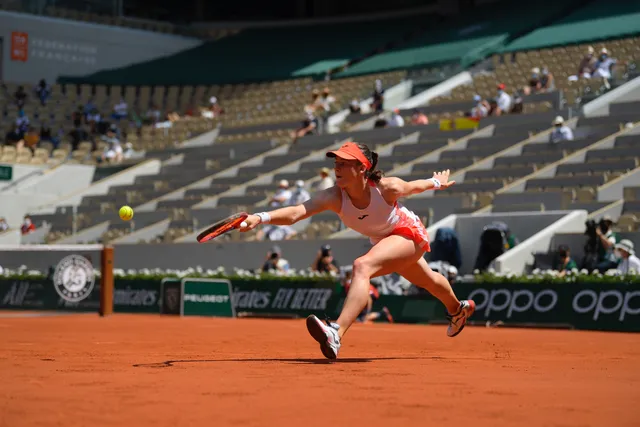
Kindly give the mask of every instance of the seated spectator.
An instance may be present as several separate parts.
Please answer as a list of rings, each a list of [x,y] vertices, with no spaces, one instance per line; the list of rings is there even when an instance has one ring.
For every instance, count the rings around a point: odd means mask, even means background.
[[[120,101],[120,102],[113,107],[113,112],[111,116],[114,120],[118,121],[122,119],[124,119],[128,117],[128,106],[124,99],[122,97]]]
[[[23,109],[19,109],[18,116],[15,123],[17,126],[18,131],[22,136],[29,129],[30,121]]]
[[[353,99],[350,104],[349,107],[350,113],[353,114],[360,114],[361,112],[360,102],[356,99]]]
[[[312,263],[311,267],[312,271],[323,273],[339,273],[339,265],[332,255],[331,249],[330,245],[326,244],[321,247]]]
[[[154,125],[160,121],[161,117],[161,113],[160,111],[155,104],[151,104],[150,108],[149,109],[145,114],[143,119],[143,123],[147,124]]]
[[[594,56],[594,48],[591,46],[589,46],[585,54],[578,67],[577,75],[571,76],[569,78],[570,81],[575,81],[581,78],[590,78],[592,74],[595,70],[596,59]]]
[[[562,116],[557,116],[553,123],[554,129],[550,135],[549,140],[550,143],[558,143],[564,141],[572,141],[574,138],[573,132],[571,128],[564,124],[564,120]]]
[[[414,125],[425,125],[429,124],[429,121],[427,116],[418,109],[414,109],[411,118],[411,124]]]
[[[31,219],[29,215],[26,215],[24,218],[23,223],[21,227],[21,234],[24,235],[28,234],[36,230],[36,228]]]
[[[531,71],[531,75],[527,86],[525,86],[524,91],[525,95],[535,94],[541,90],[542,84],[540,78],[540,70],[538,67],[534,67]]]
[[[30,149],[33,153],[37,147],[37,146],[40,141],[40,135],[32,125],[28,130],[23,137],[25,144],[26,147]]]
[[[558,258],[557,263],[554,267],[555,270],[559,271],[559,275],[562,276],[566,275],[566,273],[578,268],[577,263],[571,258],[570,254],[570,250],[568,246],[564,245],[560,245],[558,248]]]
[[[524,111],[524,101],[522,93],[520,91],[516,91],[514,94],[513,99],[513,104],[510,113],[513,114],[522,114]]]
[[[505,84],[501,83],[497,87],[496,107],[497,107],[494,112],[494,115],[498,116],[503,114],[507,114],[510,111],[512,103],[512,99],[510,95],[505,92],[506,87]]]
[[[316,191],[321,191],[331,187],[334,185],[334,180],[331,178],[330,173],[330,169],[326,167],[324,167],[319,171],[320,179],[315,188]]]
[[[0,218],[0,232],[3,232],[8,230],[9,228],[9,226],[5,219],[6,218]]]
[[[372,94],[373,101],[370,105],[372,112],[379,112],[383,111],[384,98],[384,94],[385,90],[383,88],[381,79],[376,79],[374,86],[374,91]]]
[[[404,120],[400,113],[400,109],[394,109],[391,114],[391,116],[388,122],[389,127],[403,127],[404,125]]]
[[[615,245],[615,250],[620,261],[617,267],[617,273],[623,275],[636,274],[640,274],[640,259],[635,254],[633,242],[627,239],[624,239]]]
[[[481,95],[476,94],[473,99],[476,105],[471,109],[470,114],[470,118],[477,120],[481,119],[485,117],[489,114],[490,106],[487,101],[482,99]]]
[[[89,126],[91,134],[99,133],[99,126],[101,122],[102,121],[101,116],[97,108],[94,108],[86,117],[86,121]]]
[[[278,188],[273,196],[270,201],[270,206],[273,208],[278,208],[282,207],[287,206],[291,198],[292,193],[289,189],[289,182],[283,178],[278,184]]]
[[[267,240],[274,241],[289,240],[295,237],[297,233],[293,227],[286,225],[279,225],[267,224],[262,227],[256,234],[256,240]]]
[[[19,86],[15,93],[14,94],[14,100],[19,109],[23,109],[21,108],[26,104],[27,94],[25,91],[23,86]]]
[[[9,132],[5,136],[5,144],[9,146],[15,146],[16,148],[23,147],[24,143],[21,132],[20,134],[17,124],[14,124]]]
[[[542,67],[542,73],[540,78],[541,88],[541,92],[546,92],[551,91],[555,89],[555,80],[553,74],[549,70],[547,66]]]
[[[386,128],[388,124],[388,122],[384,114],[385,113],[379,113],[376,120],[374,123],[374,128]]]
[[[604,79],[605,88],[609,89],[610,85],[609,81],[612,76],[612,72],[613,68],[617,62],[617,60],[609,56],[609,52],[606,48],[602,48],[599,58],[594,67],[593,77],[600,77]]]
[[[282,258],[282,254],[281,250],[279,246],[273,246],[267,254],[267,258],[263,265],[262,270],[263,272],[274,273],[287,273],[290,268],[289,263],[286,259]]]
[[[54,136],[53,137],[52,131],[50,127],[47,122],[42,122],[40,130],[40,140],[42,141],[46,141],[53,142]],[[55,142],[54,145],[56,145]]]
[[[303,137],[310,134],[314,133],[318,126],[318,121],[313,113],[307,113],[307,118],[302,122],[301,127],[296,130],[292,135],[293,140],[292,143],[295,144],[299,138]]]
[[[111,163],[118,163],[122,161],[124,157],[123,150],[120,141],[116,136],[117,128],[113,124],[107,131],[107,133],[102,138],[103,141],[107,142],[108,145],[106,146],[101,158],[102,161],[107,161]]]
[[[89,98],[87,102],[84,106],[79,106],[78,109],[83,115],[86,121],[87,116],[92,113],[93,110],[97,109],[97,107],[93,101],[93,98]]]
[[[34,90],[36,94],[40,100],[42,106],[46,106],[46,102],[50,95],[51,91],[51,87],[47,84],[45,79],[41,79],[34,89]]]
[[[301,204],[310,199],[310,195],[308,191],[304,187],[304,181],[298,179],[295,183],[296,188],[294,190],[288,203],[288,204],[293,206]]]
[[[80,143],[86,141],[90,139],[90,135],[89,134],[84,127],[80,126],[71,130],[68,134],[73,151],[77,150]]]

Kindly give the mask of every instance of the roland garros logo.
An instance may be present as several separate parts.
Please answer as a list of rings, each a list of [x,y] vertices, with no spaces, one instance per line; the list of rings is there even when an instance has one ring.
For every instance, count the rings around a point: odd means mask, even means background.
[[[78,302],[83,300],[88,297],[94,287],[95,281],[93,266],[87,259],[79,255],[69,255],[60,261],[55,270],[53,277],[54,287],[58,294],[65,300],[71,302]]]

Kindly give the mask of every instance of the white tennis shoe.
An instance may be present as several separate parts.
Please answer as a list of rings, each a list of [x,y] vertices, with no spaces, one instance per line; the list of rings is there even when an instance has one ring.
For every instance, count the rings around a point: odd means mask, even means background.
[[[449,325],[447,331],[447,335],[450,337],[454,337],[460,333],[463,330],[468,318],[474,313],[475,309],[475,302],[472,300],[464,300],[460,302],[460,307],[457,313],[452,315],[447,312],[447,317],[449,320]]]
[[[311,336],[320,344],[320,348],[324,356],[329,359],[336,359],[341,345],[338,332],[339,326],[337,323],[329,323],[326,325],[314,315],[309,315],[306,321],[307,328]]]

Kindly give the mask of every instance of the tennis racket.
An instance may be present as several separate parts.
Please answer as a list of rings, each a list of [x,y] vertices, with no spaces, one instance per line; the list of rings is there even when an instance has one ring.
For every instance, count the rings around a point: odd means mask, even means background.
[[[200,243],[204,243],[232,230],[239,228],[241,224],[249,215],[247,212],[241,212],[218,221],[208,227],[197,236],[197,241]]]

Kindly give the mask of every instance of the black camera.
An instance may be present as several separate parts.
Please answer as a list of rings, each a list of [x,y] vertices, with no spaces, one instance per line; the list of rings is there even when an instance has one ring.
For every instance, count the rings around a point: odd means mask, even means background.
[[[278,258],[279,254],[274,252],[275,253],[272,253],[270,257],[271,259],[275,259]]]
[[[585,222],[586,229],[584,234],[590,237],[595,236],[596,236],[596,230],[598,226],[594,219],[590,219]]]

